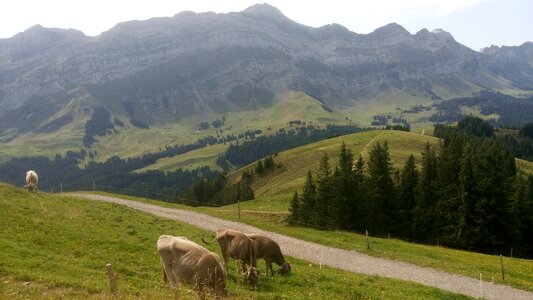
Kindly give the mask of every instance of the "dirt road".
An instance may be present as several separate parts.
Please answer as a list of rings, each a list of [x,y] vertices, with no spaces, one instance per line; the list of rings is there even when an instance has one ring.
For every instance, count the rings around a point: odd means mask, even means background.
[[[373,257],[353,251],[340,249],[309,242],[272,232],[267,231],[245,224],[221,219],[204,214],[186,210],[169,208],[113,197],[88,194],[71,194],[75,196],[95,200],[120,204],[162,217],[190,224],[203,229],[214,231],[220,228],[227,228],[249,233],[258,233],[270,237],[278,242],[284,254],[318,264],[322,259],[322,264],[351,272],[392,278],[416,282],[441,289],[478,298],[483,294],[483,299],[533,299],[533,293],[498,284],[483,281],[481,285],[479,280],[463,276],[386,259]]]

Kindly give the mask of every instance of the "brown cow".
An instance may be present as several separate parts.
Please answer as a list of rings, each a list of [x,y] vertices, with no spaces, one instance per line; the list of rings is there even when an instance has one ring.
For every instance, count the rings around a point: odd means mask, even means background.
[[[290,263],[286,262],[284,257],[278,244],[273,240],[263,235],[257,234],[247,234],[245,235],[256,242],[258,253],[257,258],[263,258],[266,263],[266,275],[268,275],[269,269],[272,276],[274,273],[272,267],[273,262],[280,266],[278,270],[282,275],[287,275],[291,272],[291,267]]]
[[[255,242],[242,233],[238,231],[226,229],[219,229],[216,233],[215,237],[211,242],[201,238],[204,243],[210,244],[217,240],[220,247],[226,268],[228,268],[228,258],[230,257],[236,259],[239,266],[244,273],[240,274],[245,276],[245,280],[250,284],[252,290],[257,290],[258,273],[256,260],[257,258],[257,248]],[[246,267],[247,264],[251,265],[247,270]]]
[[[157,242],[157,249],[160,255],[161,261],[163,268],[163,282],[170,282],[171,287],[175,288],[179,288],[179,283],[183,282],[191,284],[198,290],[201,297],[203,298],[205,288],[214,293],[217,298],[227,298],[227,293],[226,280],[227,274],[220,258],[217,254],[208,250],[184,237],[178,237],[167,235],[161,235]]]

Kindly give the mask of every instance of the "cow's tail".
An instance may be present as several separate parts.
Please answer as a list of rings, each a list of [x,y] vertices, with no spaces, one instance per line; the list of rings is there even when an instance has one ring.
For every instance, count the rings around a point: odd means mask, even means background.
[[[215,242],[217,238],[216,237],[211,241],[207,241],[202,237],[201,239],[204,243],[209,244],[211,244]]]

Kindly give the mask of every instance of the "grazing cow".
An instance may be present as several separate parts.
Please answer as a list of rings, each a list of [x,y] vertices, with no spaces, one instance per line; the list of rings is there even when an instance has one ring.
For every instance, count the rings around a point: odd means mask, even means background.
[[[178,237],[167,235],[161,235],[157,242],[157,249],[160,255],[163,271],[163,282],[169,282],[173,288],[178,287],[180,282],[192,284],[198,290],[201,297],[204,297],[204,288],[215,294],[216,298],[227,298],[227,292],[226,281],[227,273],[219,256],[215,253],[208,250],[184,237]]]
[[[36,172],[32,170],[28,170],[26,174],[26,183],[25,187],[27,187],[29,192],[31,192],[37,189],[38,176]]]
[[[291,267],[290,263],[286,262],[279,246],[276,242],[269,238],[263,235],[257,234],[246,234],[250,239],[254,240],[257,246],[257,258],[263,258],[266,263],[266,272],[267,276],[269,269],[272,276],[274,274],[272,267],[272,262],[276,263],[279,267],[278,271],[283,275],[290,275]]]
[[[230,257],[237,260],[238,265],[241,269],[243,273],[241,275],[245,276],[245,281],[249,283],[252,290],[257,290],[258,273],[256,260],[257,258],[257,248],[255,242],[242,233],[238,231],[226,229],[219,229],[216,233],[215,237],[211,242],[201,238],[204,243],[210,244],[217,240],[220,247],[226,268],[228,268],[228,258]],[[247,269],[246,269],[248,262],[251,266]]]

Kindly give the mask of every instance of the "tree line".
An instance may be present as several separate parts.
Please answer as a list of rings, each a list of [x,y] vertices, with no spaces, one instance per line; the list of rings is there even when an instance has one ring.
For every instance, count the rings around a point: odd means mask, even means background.
[[[329,138],[359,132],[364,130],[353,125],[341,126],[328,124],[325,128],[318,128],[312,125],[302,126],[294,129],[280,131],[273,135],[256,137],[256,139],[246,141],[241,144],[231,144],[224,156],[219,158],[217,162],[221,167],[228,166],[224,160],[229,162],[237,168],[248,164],[270,155],[274,155],[275,153],[311,143]]]
[[[148,153],[140,157],[124,159],[114,156],[104,162],[97,162],[91,161],[82,168],[78,165],[88,153],[83,149],[78,152],[69,151],[63,156],[57,155],[53,160],[43,156],[14,158],[0,165],[0,181],[23,186],[26,171],[30,169],[36,170],[40,176],[39,189],[46,191],[58,191],[87,190],[95,188],[104,191],[176,202],[178,201],[178,195],[184,192],[192,185],[205,177],[210,178],[216,176],[220,173],[211,170],[207,167],[199,168],[195,170],[186,170],[178,169],[172,172],[152,171],[141,173],[134,173],[133,171],[154,163],[158,158],[176,155],[207,146],[207,140],[200,140],[194,144],[169,146],[156,153]]]
[[[333,168],[327,155],[321,158],[319,171],[314,174],[309,171],[302,192],[294,194],[290,204],[290,223],[360,231],[369,230],[372,234],[384,236],[390,234],[408,240],[426,243],[436,243],[457,248],[490,253],[507,253],[512,247],[516,255],[533,258],[533,242],[530,237],[533,233],[533,176],[517,172],[512,150],[484,130],[491,130],[483,120],[475,120],[476,125],[470,124],[471,120],[464,120],[456,127],[445,127],[438,129],[446,132],[441,144],[437,146],[426,145],[419,163],[412,154],[399,170],[392,166],[387,142],[374,144],[366,161],[360,155],[357,160],[345,144],[341,145],[337,164]]]

